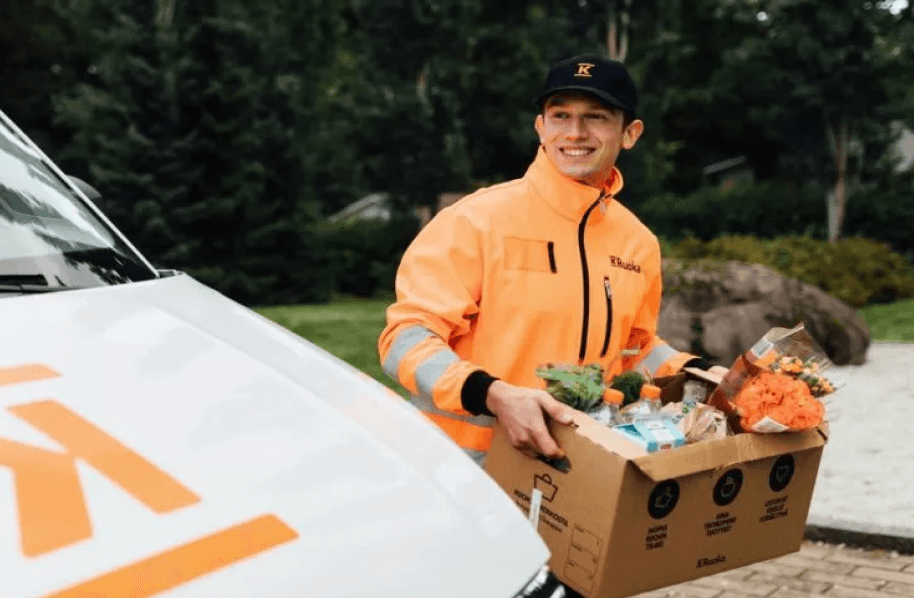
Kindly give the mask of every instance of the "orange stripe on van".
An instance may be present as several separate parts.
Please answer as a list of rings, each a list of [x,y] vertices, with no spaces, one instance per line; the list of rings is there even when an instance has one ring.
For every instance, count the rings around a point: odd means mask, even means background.
[[[5,368],[0,368],[0,386],[10,385],[42,380],[60,376],[57,372],[46,366],[38,364],[25,365]]]
[[[480,426],[461,421],[439,414],[423,412],[425,416],[437,425],[460,446],[467,449],[482,451],[488,451],[491,446],[494,432],[492,428]]]
[[[148,598],[297,538],[298,534],[274,515],[265,515],[210,535],[57,592],[43,598]],[[252,595],[256,593],[256,589],[252,589]]]

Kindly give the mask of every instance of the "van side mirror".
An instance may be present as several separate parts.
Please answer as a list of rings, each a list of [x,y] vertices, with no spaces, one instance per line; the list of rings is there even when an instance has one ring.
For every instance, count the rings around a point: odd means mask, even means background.
[[[67,175],[68,179],[84,194],[92,201],[95,201],[101,198],[100,192],[88,183],[77,177],[71,175]]]

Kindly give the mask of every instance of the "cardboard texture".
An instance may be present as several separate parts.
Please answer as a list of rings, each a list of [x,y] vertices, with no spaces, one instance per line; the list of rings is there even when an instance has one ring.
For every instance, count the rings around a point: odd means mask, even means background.
[[[650,454],[579,411],[571,427],[550,422],[549,429],[568,456],[561,468],[513,449],[498,425],[485,468],[526,514],[534,487],[543,493],[537,529],[551,550],[550,568],[559,579],[588,598],[620,598],[710,575],[799,550],[826,435],[820,430],[780,434],[742,434]]]

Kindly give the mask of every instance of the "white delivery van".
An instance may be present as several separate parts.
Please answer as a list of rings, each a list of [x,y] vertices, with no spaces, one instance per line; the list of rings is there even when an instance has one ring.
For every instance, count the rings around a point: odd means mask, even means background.
[[[73,180],[65,176],[6,116],[0,113],[0,594],[5,598],[506,598],[561,595],[544,580],[548,550],[516,506],[457,446],[398,395],[340,360],[180,272],[157,270],[116,230]]]

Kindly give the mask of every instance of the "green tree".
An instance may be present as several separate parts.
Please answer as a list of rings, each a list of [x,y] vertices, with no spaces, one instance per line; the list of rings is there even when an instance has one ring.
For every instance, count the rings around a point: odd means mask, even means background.
[[[59,120],[76,131],[69,158],[72,163],[88,162],[88,178],[103,192],[105,207],[115,220],[157,264],[186,270],[234,298],[250,304],[323,299],[326,289],[319,240],[307,230],[318,214],[302,149],[309,140],[296,138],[306,127],[302,97],[307,97],[307,72],[297,71],[303,64],[285,54],[294,43],[290,16],[311,17],[303,12],[284,13],[279,2],[266,8],[226,2],[98,3],[93,8],[93,39],[99,50],[97,62],[98,82],[84,84],[58,99]]]
[[[77,33],[78,27],[71,15],[66,14],[67,0],[35,0],[28,2],[0,2],[0,54],[4,58],[0,63],[0,81],[4,82],[0,107],[41,146],[51,151],[56,144],[66,142],[66,136],[62,135],[51,126],[53,110],[50,98],[88,77],[88,51]]]
[[[714,74],[714,86],[745,107],[747,119],[761,128],[767,126],[773,143],[777,144],[782,154],[781,169],[793,167],[797,177],[813,176],[825,182],[830,189],[827,196],[829,240],[834,240],[840,235],[851,181],[858,180],[886,148],[889,111],[893,106],[888,83],[893,75],[891,56],[880,51],[880,43],[894,22],[883,5],[862,0],[843,0],[827,3],[810,0],[729,0],[724,3],[723,16],[755,31],[727,53],[724,66]]]

